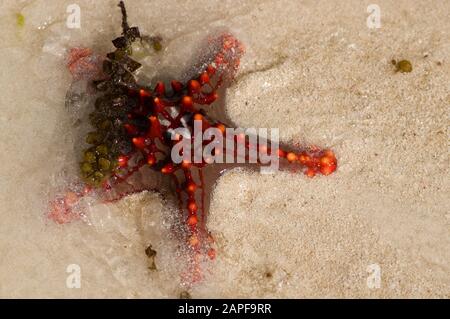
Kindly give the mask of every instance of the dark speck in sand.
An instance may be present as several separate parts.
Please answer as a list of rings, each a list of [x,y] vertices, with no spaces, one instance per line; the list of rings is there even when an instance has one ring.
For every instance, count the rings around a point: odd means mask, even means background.
[[[151,270],[156,270],[155,258],[157,253],[153,248],[152,250],[152,245],[150,245],[146,248],[145,252],[148,257],[149,257],[150,261],[150,266],[148,268]]]
[[[191,294],[190,296],[189,292],[185,291],[182,291],[180,294],[179,299],[192,299]]]

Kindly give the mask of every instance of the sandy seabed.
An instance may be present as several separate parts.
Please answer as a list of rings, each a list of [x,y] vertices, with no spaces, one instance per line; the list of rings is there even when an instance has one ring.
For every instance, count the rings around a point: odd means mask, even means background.
[[[219,180],[215,188],[208,224],[217,241],[218,255],[204,282],[189,292],[194,297],[272,297],[277,298],[322,297],[450,297],[449,105],[450,1],[397,1],[375,0],[381,11],[381,29],[369,29],[366,24],[368,5],[375,1],[324,1],[310,0],[222,1],[128,0],[130,22],[149,34],[160,34],[165,41],[162,55],[150,61],[154,67],[150,76],[177,75],[192,62],[194,49],[211,29],[230,29],[246,46],[247,50],[235,82],[226,92],[226,107],[229,117],[241,127],[276,127],[283,142],[314,144],[332,148],[337,153],[339,168],[332,176],[309,179],[301,174],[282,173],[267,175],[238,169],[229,171]],[[145,193],[126,199],[115,205],[95,205],[87,212],[89,221],[58,226],[45,218],[46,201],[65,177],[76,174],[77,168],[74,146],[78,134],[63,103],[72,79],[64,66],[65,49],[81,44],[107,53],[112,38],[120,32],[120,16],[115,1],[54,1],[46,0],[24,1],[1,0],[0,5],[0,133],[0,256],[0,297],[177,297],[181,291],[178,281],[179,264],[174,242],[168,234],[166,217],[173,212],[157,193]],[[81,29],[66,28],[67,5],[74,2],[81,6]],[[67,266],[79,264],[82,276],[80,289],[66,288]],[[143,249],[151,242],[157,253],[157,271],[150,271]],[[409,59],[414,67],[412,73],[396,73],[391,59]],[[380,286],[367,285],[374,268],[381,270]],[[25,17],[24,27],[17,26],[17,13]]]

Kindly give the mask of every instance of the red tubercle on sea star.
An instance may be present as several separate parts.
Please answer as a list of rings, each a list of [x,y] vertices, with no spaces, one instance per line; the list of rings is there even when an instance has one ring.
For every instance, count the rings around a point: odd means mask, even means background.
[[[98,59],[90,49],[77,49],[69,52],[68,67],[75,80],[82,78],[92,81],[92,75],[103,74],[100,80],[94,81],[96,89],[104,95],[97,99],[93,122],[101,134],[89,133],[87,141],[94,146],[85,151],[81,169],[85,184],[81,191],[70,190],[64,195],[51,202],[49,217],[59,223],[63,223],[78,219],[82,213],[73,208],[80,199],[94,191],[106,202],[114,202],[126,196],[150,189],[144,185],[135,185],[130,180],[138,172],[142,173],[144,169],[150,169],[170,179],[178,201],[178,222],[183,230],[178,236],[190,253],[186,272],[182,274],[184,283],[191,285],[202,280],[202,262],[216,257],[213,237],[206,228],[207,212],[207,202],[215,176],[205,176],[204,170],[215,165],[205,158],[199,162],[191,158],[180,163],[174,162],[171,156],[172,149],[186,137],[172,133],[180,127],[192,131],[196,120],[202,122],[202,130],[212,127],[217,129],[225,136],[226,129],[232,127],[209,115],[208,110],[219,97],[218,89],[232,81],[239,67],[241,57],[244,53],[244,45],[230,33],[225,33],[209,40],[210,55],[196,76],[185,82],[174,80],[169,84],[159,81],[152,88],[137,83],[133,73],[141,65],[129,57],[127,50],[134,41],[142,38],[137,28],[128,26],[125,8],[121,1],[123,35],[112,42],[118,50],[109,54],[103,62],[102,72],[98,72]],[[242,144],[247,151],[255,149],[258,154],[276,152],[276,156],[288,164],[300,167],[308,177],[318,174],[328,175],[336,171],[337,161],[333,152],[315,147],[307,147],[287,150],[264,145],[253,144],[244,136],[234,136],[233,144]],[[193,136],[190,140],[193,150],[198,146]],[[202,140],[199,145],[203,148],[212,141]],[[236,152],[225,147],[223,153]]]

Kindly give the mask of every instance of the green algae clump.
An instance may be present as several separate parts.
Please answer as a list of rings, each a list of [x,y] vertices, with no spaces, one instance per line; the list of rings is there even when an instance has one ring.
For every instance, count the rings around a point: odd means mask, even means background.
[[[25,16],[21,13],[17,13],[16,16],[16,22],[17,26],[22,27],[25,25]]]
[[[392,60],[392,64],[396,67],[396,72],[407,73],[411,72],[413,68],[411,62],[408,60],[401,60],[397,62],[396,60]]]

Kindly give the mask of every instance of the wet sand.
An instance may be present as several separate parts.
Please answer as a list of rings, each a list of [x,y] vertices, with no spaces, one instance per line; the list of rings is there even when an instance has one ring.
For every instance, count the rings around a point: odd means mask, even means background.
[[[287,143],[314,144],[334,149],[339,161],[338,171],[332,176],[309,179],[301,174],[283,173],[268,175],[238,169],[227,172],[215,186],[208,224],[217,241],[218,255],[204,282],[190,291],[192,297],[288,297],[450,297],[450,220],[448,139],[450,28],[450,3],[445,1],[376,1],[381,10],[381,29],[370,29],[366,26],[368,1],[153,1],[129,0],[127,4],[131,21],[146,33],[160,35],[164,38],[162,55],[150,57],[149,77],[178,76],[195,60],[196,48],[211,30],[228,29],[246,45],[247,50],[235,82],[226,92],[226,109],[229,116],[239,127],[279,127],[281,140]],[[81,8],[81,29],[68,30],[65,24],[68,1],[3,1],[0,5],[1,44],[0,107],[1,152],[0,181],[0,297],[177,297],[181,291],[177,281],[181,263],[168,225],[174,209],[156,193],[143,193],[113,205],[93,205],[87,213],[87,221],[58,226],[45,218],[46,202],[61,184],[78,172],[74,144],[79,133],[63,103],[72,79],[64,66],[65,49],[81,45],[107,53],[112,39],[120,32],[120,17],[115,1],[77,1]],[[80,265],[81,289],[67,289],[67,267],[72,264]],[[391,59],[408,59],[414,65],[411,73],[395,72]],[[157,272],[149,269],[149,261],[143,252],[150,242],[156,251]],[[369,283],[374,268],[382,271],[379,289]],[[23,27],[17,25],[17,12],[25,17]]]

